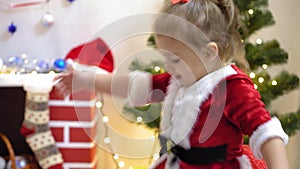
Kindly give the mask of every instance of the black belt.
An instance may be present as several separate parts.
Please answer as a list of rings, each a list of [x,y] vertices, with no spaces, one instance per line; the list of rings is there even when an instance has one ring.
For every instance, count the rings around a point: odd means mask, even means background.
[[[220,162],[226,160],[226,151],[227,145],[223,145],[215,147],[208,148],[192,147],[191,149],[187,150],[177,145],[172,148],[171,149],[172,153],[182,161],[186,162],[193,165],[200,165],[212,163],[216,162]]]
[[[181,160],[190,164],[197,165],[210,164],[208,163],[220,162],[226,160],[226,155],[227,145],[223,145],[219,146],[206,148],[196,147],[192,147],[191,149],[187,150],[177,145],[175,145],[175,146],[171,148],[171,152],[178,158]],[[160,135],[159,134],[159,138],[161,146],[160,155],[161,155],[168,152],[168,148],[167,145],[168,139]],[[171,161],[176,160],[175,158]]]

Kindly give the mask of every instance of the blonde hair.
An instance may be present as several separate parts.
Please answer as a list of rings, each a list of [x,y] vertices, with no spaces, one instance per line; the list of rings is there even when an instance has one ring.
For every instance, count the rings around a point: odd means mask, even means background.
[[[176,21],[171,17],[164,17],[156,20],[154,27],[155,31],[162,32],[166,32],[166,34],[171,34],[177,36],[184,39],[184,41],[189,43],[196,47],[198,47],[209,42],[214,42],[217,44],[219,51],[219,56],[222,61],[227,62],[231,61],[234,55],[241,54],[244,48],[239,35],[238,28],[239,25],[238,12],[232,0],[190,0],[184,4],[180,2],[176,4],[172,4],[170,0],[166,0],[161,11],[162,13],[166,14],[170,14],[177,17],[182,18],[182,20]],[[190,26],[186,25],[191,24],[200,30],[196,31],[192,31]],[[199,31],[203,33],[199,34]],[[182,22],[183,20],[187,21]],[[189,23],[185,22],[188,21]]]

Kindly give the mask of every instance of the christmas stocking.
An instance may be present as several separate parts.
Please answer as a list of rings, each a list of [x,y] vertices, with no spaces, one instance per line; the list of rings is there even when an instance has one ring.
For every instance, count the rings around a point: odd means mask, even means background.
[[[45,79],[37,78],[35,79],[31,79],[24,83],[24,89],[27,93],[26,94],[26,99],[25,112],[23,124],[21,128],[21,134],[25,137],[26,141],[31,149],[34,153],[38,161],[40,166],[44,169],[62,169],[63,160],[61,154],[55,144],[55,141],[51,131],[48,126],[49,120],[49,110],[48,106],[49,94],[52,88],[52,78]]]

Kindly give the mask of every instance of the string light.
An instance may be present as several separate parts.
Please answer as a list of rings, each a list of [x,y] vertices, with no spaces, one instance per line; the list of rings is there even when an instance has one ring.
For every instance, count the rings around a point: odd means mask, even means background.
[[[278,84],[276,80],[273,80],[272,83],[273,86],[276,86]]]
[[[263,83],[264,82],[264,78],[263,77],[259,77],[258,80],[259,83]]]
[[[109,137],[105,137],[103,141],[104,141],[105,144],[109,144],[111,141]]]
[[[112,157],[116,160],[118,160],[120,156],[117,154],[116,154]]]
[[[252,15],[254,14],[254,10],[253,9],[249,9],[248,12],[251,16]]]
[[[140,116],[137,117],[137,122],[140,123],[143,121],[143,118]]]
[[[102,107],[103,105],[101,101],[97,101],[96,104],[96,108],[98,108],[98,109]]]
[[[103,113],[102,109],[104,104],[103,101],[103,96],[99,93],[96,94],[96,99],[95,106],[102,117],[102,121],[104,122],[104,132],[105,130],[103,142],[107,145],[112,156],[116,169],[123,168],[127,165],[126,164],[124,161],[119,161],[120,159],[120,155],[115,153],[111,144],[111,138],[109,137],[108,128],[108,124],[109,118]],[[155,158],[155,160],[158,159],[159,155],[154,152],[156,145],[156,139],[158,139],[158,136],[156,132],[154,137],[153,135],[154,144],[153,149],[151,153],[151,155],[149,159],[149,165]],[[142,122],[143,120],[143,118],[138,116],[137,121]],[[134,168],[132,165],[131,168]]]
[[[107,116],[104,116],[102,119],[102,120],[104,123],[108,123],[109,119]]]
[[[125,166],[125,162],[124,161],[120,161],[118,164],[118,165],[120,168],[124,168]]]
[[[256,84],[254,84],[254,88],[257,90],[258,89],[258,85]]]
[[[255,43],[259,45],[263,43],[263,40],[259,38],[258,39],[257,38],[255,42],[257,42]]]
[[[268,65],[267,64],[263,64],[262,67],[263,69],[267,69],[268,67]]]
[[[249,75],[250,79],[251,77],[252,79],[256,77],[256,74],[253,72],[252,71]]]

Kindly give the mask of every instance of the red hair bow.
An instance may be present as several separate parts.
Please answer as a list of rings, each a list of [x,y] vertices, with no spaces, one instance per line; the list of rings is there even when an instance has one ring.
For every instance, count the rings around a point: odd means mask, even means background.
[[[172,4],[183,3],[189,2],[187,1],[189,0],[171,0]]]

